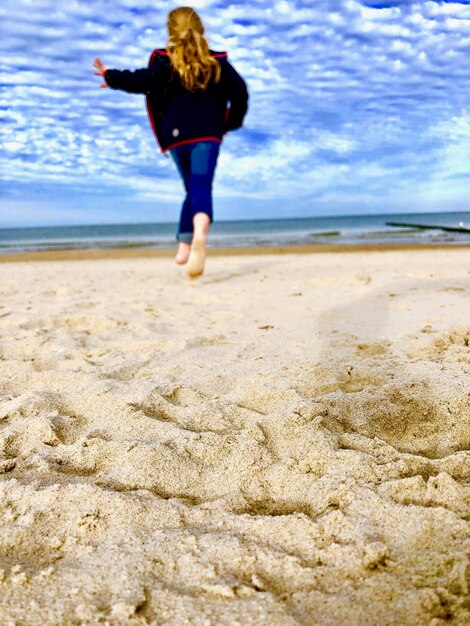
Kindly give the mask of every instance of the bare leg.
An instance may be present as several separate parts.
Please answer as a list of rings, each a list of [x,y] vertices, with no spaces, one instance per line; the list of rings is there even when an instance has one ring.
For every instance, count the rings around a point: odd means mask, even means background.
[[[202,274],[204,270],[204,265],[206,256],[207,238],[210,225],[210,217],[205,213],[200,212],[195,214],[193,219],[194,229],[193,242],[192,240],[190,255],[186,267],[187,275],[193,278]]]
[[[186,263],[189,257],[191,246],[191,244],[184,242],[179,242],[179,245],[177,253],[175,257],[175,260],[177,264],[182,265]]]

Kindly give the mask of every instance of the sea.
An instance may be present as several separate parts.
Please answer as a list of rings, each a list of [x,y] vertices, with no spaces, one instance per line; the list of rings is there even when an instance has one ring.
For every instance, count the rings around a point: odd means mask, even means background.
[[[470,212],[444,213],[422,213],[360,215],[349,215],[329,217],[314,217],[221,221],[214,223],[210,233],[210,247],[269,247],[302,245],[385,244],[416,244],[425,246],[432,244],[457,245],[470,244]],[[177,224],[173,223],[130,223],[118,224],[5,228],[0,228],[0,255],[50,250],[64,250],[126,248],[159,249],[174,247]],[[460,232],[437,229],[417,229],[412,224],[461,228]],[[389,222],[400,222],[407,226],[390,226]]]

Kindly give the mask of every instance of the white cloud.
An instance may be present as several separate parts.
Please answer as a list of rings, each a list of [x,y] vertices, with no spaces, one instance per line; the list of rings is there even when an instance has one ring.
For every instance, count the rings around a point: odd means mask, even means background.
[[[461,175],[466,177],[467,191],[470,190],[470,113],[464,110],[459,114],[446,121],[439,122],[430,132],[442,141],[439,151],[439,166],[435,178],[440,181]]]

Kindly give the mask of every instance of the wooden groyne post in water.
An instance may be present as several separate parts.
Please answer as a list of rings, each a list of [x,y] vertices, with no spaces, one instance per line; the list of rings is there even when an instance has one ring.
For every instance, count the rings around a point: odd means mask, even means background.
[[[460,227],[453,227],[434,225],[428,225],[407,223],[395,222],[386,222],[386,225],[390,226],[403,227],[409,227],[419,229],[439,229],[445,231],[451,232],[455,232],[470,233],[470,228]]]

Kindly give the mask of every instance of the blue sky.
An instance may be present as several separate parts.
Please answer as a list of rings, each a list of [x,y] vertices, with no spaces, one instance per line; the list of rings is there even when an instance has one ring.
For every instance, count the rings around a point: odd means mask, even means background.
[[[367,0],[253,0],[249,1],[201,0],[187,3],[200,11],[212,49],[227,50],[234,66],[246,78],[250,93],[250,108],[243,130],[228,135],[224,142],[214,186],[216,219],[427,211],[470,210],[470,2]],[[155,0],[70,0],[64,4],[48,0],[8,0],[0,5],[1,92],[0,101],[0,226],[175,221],[182,198],[181,184],[172,162],[160,154],[147,121],[143,97],[99,88],[99,79],[93,75],[92,62],[98,55],[108,67],[136,68],[145,66],[152,48],[165,46],[167,12],[179,3]]]

